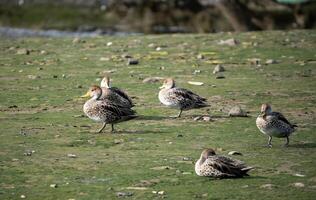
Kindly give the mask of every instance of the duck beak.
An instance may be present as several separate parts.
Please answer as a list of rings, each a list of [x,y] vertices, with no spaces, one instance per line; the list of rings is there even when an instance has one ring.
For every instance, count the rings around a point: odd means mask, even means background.
[[[90,97],[90,91],[88,91],[85,95],[79,96],[83,98]]]

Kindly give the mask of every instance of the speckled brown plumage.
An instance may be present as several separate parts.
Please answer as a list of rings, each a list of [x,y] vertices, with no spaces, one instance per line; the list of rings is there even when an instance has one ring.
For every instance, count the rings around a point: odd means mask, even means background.
[[[204,176],[218,178],[230,178],[248,176],[247,172],[252,169],[254,169],[252,167],[248,167],[241,161],[227,157],[219,155],[216,155],[215,151],[212,149],[205,149],[201,154],[200,159],[196,162],[195,167],[195,171],[198,176]]]
[[[172,108],[179,109],[180,111],[178,116],[176,117],[180,117],[183,110],[187,110],[195,108],[199,108],[209,106],[207,105],[207,101],[205,98],[201,97],[193,92],[183,88],[177,88],[173,79],[170,78],[165,80],[158,95],[158,97],[161,103],[167,106]]]
[[[276,137],[281,138],[283,137],[287,139],[285,145],[286,147],[289,143],[289,137],[295,130],[296,125],[291,124],[284,116],[284,115],[278,112],[272,112],[272,107],[268,104],[262,104],[261,109],[261,114],[257,117],[256,122],[256,124],[259,130],[264,134],[269,136],[268,142],[268,146],[272,148],[272,137]]]
[[[98,132],[102,131],[106,124],[111,124],[112,126],[112,131],[114,131],[114,129],[113,124],[114,124],[132,119],[136,117],[136,113],[132,109],[125,107],[120,106],[106,99],[99,99],[102,95],[102,90],[99,86],[94,86],[89,89],[89,90],[85,96],[86,97],[88,96],[93,97],[87,101],[86,102],[83,107],[83,110],[86,115],[91,119],[97,122],[99,122],[103,123],[103,126]]]

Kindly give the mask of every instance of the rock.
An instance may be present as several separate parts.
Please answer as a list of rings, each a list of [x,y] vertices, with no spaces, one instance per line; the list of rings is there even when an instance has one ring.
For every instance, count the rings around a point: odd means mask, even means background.
[[[247,117],[247,113],[239,106],[234,106],[234,107],[230,109],[229,114],[230,117]]]
[[[57,188],[59,186],[56,184],[50,184],[50,187],[53,188]]]
[[[134,193],[132,192],[117,192],[116,195],[118,197],[126,197],[133,196]]]
[[[28,75],[27,77],[30,79],[35,80],[35,79],[39,79],[41,77],[37,75]]]
[[[110,61],[110,58],[106,57],[100,57],[100,59],[98,60],[103,61]]]
[[[204,83],[202,82],[188,81],[188,84],[200,86],[204,85]]]
[[[192,161],[193,159],[189,157],[183,157],[182,160],[185,161]]]
[[[139,61],[137,59],[133,59],[129,58],[127,64],[128,65],[135,65],[139,64]]]
[[[30,53],[31,52],[27,49],[23,48],[22,49],[18,49],[16,53],[16,54],[21,55],[29,55]]]
[[[112,46],[113,43],[111,42],[107,42],[106,46]]]
[[[190,172],[182,172],[183,175],[189,175],[193,173]]]
[[[249,59],[247,60],[251,63],[250,64],[258,66],[262,66],[260,65],[261,59],[255,58],[251,58],[253,59]]]
[[[192,119],[195,121],[198,121],[202,119],[202,116],[199,116]]]
[[[224,79],[225,77],[223,73],[218,72],[217,74],[216,72],[216,77],[214,78],[219,79]]]
[[[36,152],[33,150],[29,150],[27,151],[22,155],[26,156],[30,156],[34,153]]]
[[[21,199],[25,199],[27,197],[25,195],[21,195],[20,197]]]
[[[149,45],[148,43],[148,47],[152,48],[156,46],[154,43],[150,43]]]
[[[43,50],[41,50],[40,53],[42,55],[46,55],[47,53],[47,51]]]
[[[261,185],[260,188],[267,189],[272,189],[277,186],[274,185],[272,184],[263,184],[265,185]]]
[[[161,77],[150,77],[146,78],[141,82],[146,83],[155,83],[161,81],[159,80],[163,80],[163,78]]]
[[[242,153],[235,151],[232,151],[228,152],[228,155],[242,155]]]
[[[293,183],[292,185],[297,188],[301,188],[305,187],[305,184],[300,182],[295,182],[297,183]]]
[[[204,59],[205,58],[203,54],[199,54],[198,56],[197,54],[197,59]]]
[[[269,64],[276,64],[277,62],[277,61],[273,59],[269,59],[264,63]]]
[[[163,49],[161,47],[157,47],[156,50],[157,51],[159,51]]]
[[[166,193],[164,191],[160,191],[156,194],[163,195]]]
[[[75,37],[72,42],[74,44],[81,43],[85,43],[85,40],[81,40],[79,37]]]
[[[305,177],[306,175],[301,174],[297,173],[295,174],[294,175],[294,176],[301,177]]]
[[[68,154],[66,155],[70,158],[77,158],[77,155],[73,154]]]
[[[193,75],[195,75],[201,73],[201,70],[194,70]]]
[[[219,72],[224,72],[225,70],[225,69],[222,65],[218,64],[219,65],[216,65],[213,71],[213,74],[215,74]]]
[[[127,187],[124,189],[131,190],[146,190],[149,188],[145,187],[137,187],[131,186],[133,187]]]
[[[209,116],[203,116],[202,119],[203,117],[203,121],[208,121],[206,122],[212,121],[211,117]]]
[[[238,41],[233,38],[225,40],[221,40],[217,43],[221,45],[235,46],[239,44],[239,41]]]
[[[114,142],[116,144],[120,144],[124,142],[124,140],[122,139],[115,139]]]

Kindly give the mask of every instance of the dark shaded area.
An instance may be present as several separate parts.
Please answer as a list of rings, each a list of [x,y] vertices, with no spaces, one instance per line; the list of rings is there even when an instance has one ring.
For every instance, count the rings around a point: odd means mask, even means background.
[[[31,28],[40,29],[54,29],[71,31],[108,33],[115,32],[168,33],[205,33],[225,31],[245,31],[260,30],[313,28],[316,26],[316,1],[310,0],[266,0],[262,1],[258,0],[170,0],[166,1],[162,0],[93,0],[89,1],[77,0],[58,0],[54,1],[42,0],[0,0],[0,26]]]

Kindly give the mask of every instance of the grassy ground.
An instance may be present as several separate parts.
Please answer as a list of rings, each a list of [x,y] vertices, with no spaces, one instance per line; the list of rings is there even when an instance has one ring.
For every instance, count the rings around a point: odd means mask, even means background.
[[[316,90],[315,68],[316,58],[316,31],[296,31],[292,32],[258,32],[238,34],[137,36],[125,37],[106,37],[89,39],[76,43],[72,42],[73,38],[50,39],[41,38],[10,40],[0,39],[1,90],[0,137],[0,199],[20,199],[22,194],[28,199],[115,199],[117,192],[133,192],[129,199],[196,199],[314,199],[316,194],[316,138],[315,134]],[[93,84],[99,84],[103,71],[112,70],[113,85],[123,88],[135,99],[139,119],[117,125],[118,134],[109,134],[110,127],[106,127],[104,134],[93,134],[101,126],[82,116],[84,100],[79,98]],[[233,156],[256,168],[248,178],[240,179],[215,180],[196,176],[192,161],[196,161],[204,147],[215,147],[220,155],[233,150],[241,152],[244,156]],[[145,84],[141,81],[148,76],[174,77],[178,85],[190,89],[207,98],[211,105],[210,112],[205,109],[186,111],[181,119],[172,119],[168,116],[178,113],[160,105],[157,96],[160,83]],[[282,148],[283,139],[274,139],[272,149],[263,147],[267,138],[259,132],[255,124],[255,118],[262,102],[270,102],[276,110],[281,111],[293,122],[299,125],[299,129],[291,138],[290,147]],[[249,118],[227,118],[227,112],[233,105],[240,105],[251,113]],[[225,79],[216,79],[212,72],[216,63],[222,63],[226,68]],[[233,38],[241,42],[238,46],[218,45],[218,40]],[[120,57],[124,54],[130,54],[141,62],[137,65],[126,65],[126,60]],[[213,117],[211,122],[194,121],[193,117],[209,113]],[[261,67],[254,65],[247,59],[260,58]],[[15,53],[22,48],[29,49],[29,55],[22,55]],[[186,81],[200,81],[206,83],[202,86],[190,85]],[[306,187],[297,188],[292,185],[298,182],[303,183]],[[275,59],[277,64],[265,64],[267,59]],[[152,191],[165,191],[164,195],[153,194]],[[152,46],[161,46],[162,50],[156,51]],[[205,59],[198,59],[197,54],[204,54]],[[271,188],[261,188],[266,184],[272,184]],[[75,154],[77,158],[70,158],[67,154]],[[135,190],[135,186],[144,188],[144,190]],[[194,70],[202,71],[193,75]],[[305,175],[301,177],[294,174]]]

